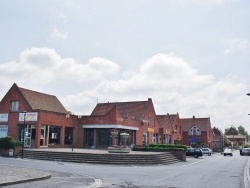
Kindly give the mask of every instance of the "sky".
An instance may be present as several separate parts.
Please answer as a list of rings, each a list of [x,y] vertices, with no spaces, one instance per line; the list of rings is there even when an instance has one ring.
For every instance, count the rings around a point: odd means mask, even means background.
[[[181,118],[203,118],[210,117],[212,127],[217,127],[224,132],[225,128],[243,126],[250,135],[250,96],[245,95],[250,92],[250,0],[244,0],[147,0],[69,0],[37,0],[9,1],[0,0],[0,101],[15,82],[20,87],[57,96],[66,109],[75,114],[90,115],[97,103],[113,102],[144,101],[152,98],[155,109],[157,115],[172,114],[178,113]]]

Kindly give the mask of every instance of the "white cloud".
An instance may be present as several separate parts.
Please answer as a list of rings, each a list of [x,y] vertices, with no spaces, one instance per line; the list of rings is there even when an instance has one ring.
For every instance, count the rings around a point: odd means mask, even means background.
[[[31,48],[23,51],[20,55],[20,61],[11,61],[0,64],[1,79],[6,81],[0,83],[1,88],[8,89],[14,82],[23,87],[38,91],[45,86],[53,82],[68,87],[70,86],[63,83],[70,82],[72,88],[76,82],[81,83],[82,92],[73,92],[64,98],[60,91],[54,94],[58,96],[67,109],[77,114],[90,114],[95,105],[96,96],[99,102],[140,101],[152,98],[155,106],[155,109],[158,114],[175,113],[179,113],[180,117],[191,117],[194,115],[197,117],[211,117],[212,125],[223,129],[232,124],[236,126],[241,125],[245,126],[240,122],[247,122],[247,115],[241,115],[249,108],[250,104],[246,97],[247,89],[244,83],[237,83],[231,78],[217,81],[212,75],[201,75],[198,70],[190,66],[188,62],[172,53],[168,54],[158,54],[146,60],[137,70],[120,72],[120,68],[118,64],[107,59],[98,57],[90,59],[86,64],[77,63],[73,58],[63,58],[58,55],[54,49],[46,48]],[[88,83],[88,87],[84,86]]]
[[[29,49],[26,49],[20,53],[20,61],[15,61],[7,62],[0,64],[0,68],[1,78],[10,85],[17,81],[21,85],[30,87],[39,88],[54,81],[58,82],[68,80],[80,83],[84,83],[94,81],[109,79],[117,75],[120,67],[115,63],[104,58],[99,57],[90,59],[90,61],[85,64],[81,64],[77,63],[74,59],[66,58],[62,58],[58,55],[54,49],[46,48],[33,48]]]
[[[233,40],[229,41],[229,46],[228,48],[224,50],[223,54],[225,55],[229,55],[239,51],[247,51],[245,50],[249,49],[249,42],[248,40],[232,39]]]
[[[142,64],[138,71],[130,71],[122,74],[126,76],[118,80],[110,80],[102,81],[97,85],[93,86],[93,88],[86,90],[81,93],[65,98],[64,103],[73,108],[78,109],[80,113],[90,114],[95,105],[95,101],[94,97],[98,97],[100,102],[138,101],[145,100],[152,97],[155,107],[157,114],[175,113],[179,113],[180,117],[185,118],[190,118],[194,115],[197,117],[210,117],[211,119],[212,125],[224,129],[232,125],[232,124],[236,126],[243,125],[242,122],[246,122],[247,116],[241,114],[250,106],[246,96],[246,84],[234,82],[235,81],[229,79],[216,81],[212,75],[200,75],[197,70],[193,68],[186,62],[182,59],[172,54],[157,54]],[[70,105],[71,101],[75,101],[74,105]]]
[[[68,38],[68,35],[66,31],[65,33],[59,32],[56,28],[54,29],[53,30],[51,34],[50,33],[50,38],[53,39],[63,39],[63,40]]]

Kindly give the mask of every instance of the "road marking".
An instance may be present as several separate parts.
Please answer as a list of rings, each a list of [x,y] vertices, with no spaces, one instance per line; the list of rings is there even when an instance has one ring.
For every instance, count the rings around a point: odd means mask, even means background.
[[[102,184],[102,180],[98,179],[95,179],[95,182],[90,186],[87,188],[97,188],[101,186]]]

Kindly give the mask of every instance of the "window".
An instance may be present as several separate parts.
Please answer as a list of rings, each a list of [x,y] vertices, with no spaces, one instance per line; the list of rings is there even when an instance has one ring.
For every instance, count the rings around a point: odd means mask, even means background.
[[[3,138],[7,136],[8,129],[8,125],[0,125],[0,138]]]
[[[195,126],[193,127],[188,131],[188,135],[201,135],[201,133],[200,129]]]
[[[11,105],[10,110],[12,112],[17,112],[18,110],[19,105],[19,101],[11,101]]]

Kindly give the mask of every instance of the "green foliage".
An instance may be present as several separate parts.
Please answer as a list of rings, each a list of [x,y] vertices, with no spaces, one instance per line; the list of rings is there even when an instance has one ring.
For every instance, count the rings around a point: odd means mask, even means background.
[[[134,146],[133,150],[136,151],[186,151],[187,147],[188,146],[178,144],[174,145],[176,144],[150,144],[146,146]]]
[[[249,144],[247,144],[243,147],[245,148],[249,148],[250,146]]]
[[[0,148],[8,148],[6,149],[10,148],[14,148],[16,146],[22,145],[21,144],[20,142],[15,140],[12,138],[8,136],[7,137],[1,138],[0,139]]]
[[[238,128],[238,132],[243,135],[248,136],[248,133],[243,126],[239,126]]]
[[[226,139],[224,142],[224,146],[227,146],[225,147],[230,146],[231,146],[231,142],[228,142]]]

